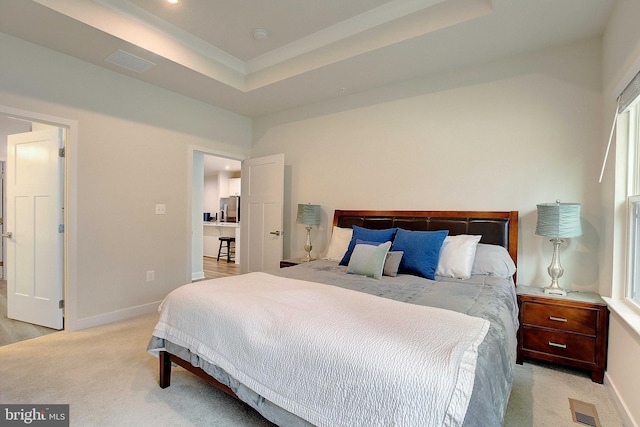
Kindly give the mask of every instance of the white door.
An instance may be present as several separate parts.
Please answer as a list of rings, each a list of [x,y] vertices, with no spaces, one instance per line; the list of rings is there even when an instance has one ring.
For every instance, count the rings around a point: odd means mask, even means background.
[[[63,147],[64,129],[52,128],[44,130],[8,136],[6,175],[6,216],[4,233],[7,250],[7,317],[56,329],[63,329],[63,311],[59,304],[63,298],[62,283],[62,262],[63,234],[59,228],[62,224],[62,175],[63,160],[59,155],[59,148]]]
[[[242,162],[241,181],[241,242],[240,246],[241,256],[241,273],[260,271],[278,268],[283,252],[283,204],[284,182],[284,154],[278,154],[265,157],[246,160]]]

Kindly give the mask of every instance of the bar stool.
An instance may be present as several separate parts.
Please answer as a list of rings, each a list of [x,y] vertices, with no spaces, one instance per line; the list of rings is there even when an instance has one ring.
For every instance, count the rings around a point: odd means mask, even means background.
[[[221,256],[226,256],[228,264],[231,260],[235,260],[235,237],[219,237],[220,244],[217,259],[218,262]],[[233,248],[231,247],[233,242]],[[223,249],[227,250],[223,252]]]

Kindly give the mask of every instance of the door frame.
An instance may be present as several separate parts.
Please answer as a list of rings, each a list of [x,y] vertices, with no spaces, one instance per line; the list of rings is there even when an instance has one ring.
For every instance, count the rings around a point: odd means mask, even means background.
[[[62,275],[64,306],[64,331],[73,331],[77,329],[77,224],[77,159],[76,155],[78,142],[78,121],[35,112],[18,109],[0,104],[0,114],[11,116],[23,120],[42,123],[67,129],[67,138],[65,144],[64,171],[63,176],[63,205],[64,213],[63,258]]]
[[[251,156],[217,150],[201,146],[189,145],[188,150],[187,164],[188,184],[187,194],[189,195],[188,199],[187,214],[186,218],[188,234],[186,252],[189,255],[187,260],[186,283],[190,283],[193,279],[192,275],[193,271],[193,219],[195,215],[193,211],[195,194],[194,193],[193,169],[194,169],[193,159],[196,152],[200,152],[206,155],[212,155],[218,157],[227,158],[232,160],[243,161]],[[202,217],[201,211],[198,217]]]

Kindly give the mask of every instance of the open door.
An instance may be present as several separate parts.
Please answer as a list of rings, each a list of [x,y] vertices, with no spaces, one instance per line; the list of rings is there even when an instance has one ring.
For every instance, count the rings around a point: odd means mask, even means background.
[[[265,157],[246,160],[242,162],[241,201],[241,273],[278,269],[283,252],[283,205],[284,183],[284,153]]]
[[[63,292],[62,263],[63,245],[63,190],[62,186],[63,162],[59,149],[64,145],[64,129],[51,127],[44,130],[8,136],[6,175],[6,215],[3,235],[7,249],[6,271],[7,275],[7,309],[9,318],[57,329],[63,329],[63,311],[62,306]]]

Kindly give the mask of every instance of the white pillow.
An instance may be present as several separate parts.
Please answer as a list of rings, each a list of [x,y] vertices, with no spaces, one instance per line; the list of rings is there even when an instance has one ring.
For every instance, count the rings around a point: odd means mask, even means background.
[[[441,250],[437,268],[435,274],[439,276],[450,277],[464,279],[470,278],[476,252],[477,245],[481,238],[479,235],[457,235],[453,236],[447,236],[444,240]]]
[[[353,230],[350,228],[342,228],[334,226],[330,243],[325,259],[336,261],[340,262],[344,256],[347,250],[352,237]]]

